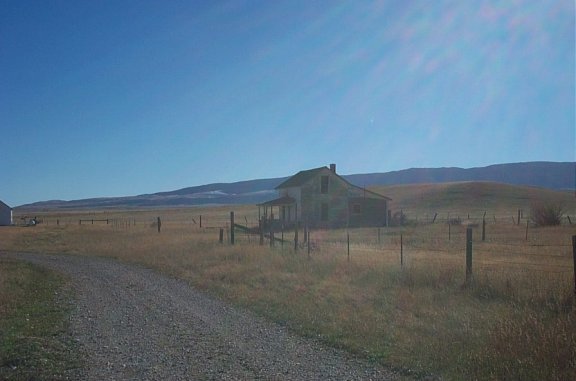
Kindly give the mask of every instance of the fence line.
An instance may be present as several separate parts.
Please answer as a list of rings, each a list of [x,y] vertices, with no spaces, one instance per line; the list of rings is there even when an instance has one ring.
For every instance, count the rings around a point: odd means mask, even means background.
[[[410,257],[412,251],[459,255],[464,249],[466,222],[477,223],[475,227],[480,230],[482,221],[486,221],[491,228],[486,231],[486,240],[481,242],[479,233],[474,236],[474,254],[484,256],[488,254],[496,254],[499,247],[511,248],[502,255],[564,259],[567,254],[552,254],[534,253],[534,251],[554,251],[571,248],[570,244],[550,243],[539,243],[538,240],[552,239],[546,236],[547,230],[539,231],[533,228],[530,241],[523,239],[524,226],[517,224],[521,221],[529,221],[529,217],[520,212],[520,220],[513,214],[501,215],[487,215],[483,212],[465,213],[449,212],[451,213],[431,214],[422,219],[422,215],[414,216],[419,222],[415,226],[372,228],[370,235],[365,233],[361,236],[369,238],[355,243],[356,235],[354,229],[348,231],[350,242],[349,246],[352,253],[359,249],[386,252],[403,251],[403,256]],[[49,219],[44,216],[38,220],[46,224],[65,225],[80,224],[89,226],[104,222],[113,229],[158,228],[156,218],[150,215],[134,217],[113,217],[114,213],[88,213],[79,218],[72,216],[57,216]],[[233,240],[233,232],[228,215],[222,211],[221,215],[213,216],[193,213],[183,217],[162,216],[162,232],[177,226],[184,228],[189,227],[199,231],[205,231],[226,229],[229,242]],[[330,233],[325,237],[321,234],[312,235],[314,243],[311,248],[313,251],[326,247],[336,246],[346,241],[345,233],[339,238]],[[431,233],[435,235],[422,238],[418,233],[410,231],[429,226],[441,226],[448,225],[444,233],[437,232]],[[249,229],[256,229],[259,225],[252,216],[238,214],[237,219]],[[238,232],[234,239],[238,242],[246,241],[250,244],[256,244],[260,241],[255,237],[251,238],[251,232]],[[510,242],[511,222],[513,218],[519,235]],[[499,262],[505,264],[533,267],[537,264],[524,263]],[[507,231],[503,233],[494,230],[494,226],[507,226]],[[284,232],[284,241],[293,241],[289,230]],[[409,211],[404,210],[403,215],[410,217]],[[439,245],[449,245],[449,248],[440,248]],[[570,220],[565,216],[563,220]],[[216,232],[215,239],[219,239]],[[480,262],[487,260],[482,258]]]

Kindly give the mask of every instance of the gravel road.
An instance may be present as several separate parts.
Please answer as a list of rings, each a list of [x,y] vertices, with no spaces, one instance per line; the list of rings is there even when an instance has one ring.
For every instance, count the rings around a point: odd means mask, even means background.
[[[329,348],[316,341],[296,336],[280,326],[266,321],[246,311],[232,307],[191,287],[187,283],[138,266],[124,264],[111,259],[60,255],[12,254],[9,256],[20,258],[66,274],[71,279],[75,292],[74,307],[71,318],[71,334],[77,341],[84,355],[86,367],[77,377],[87,380],[390,380],[399,378],[392,371],[375,366],[344,352]]]

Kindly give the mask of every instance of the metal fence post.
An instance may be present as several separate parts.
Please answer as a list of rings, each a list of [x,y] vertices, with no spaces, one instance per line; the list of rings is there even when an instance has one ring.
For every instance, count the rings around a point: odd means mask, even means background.
[[[403,236],[401,233],[400,238],[400,255],[401,267],[403,267]]]

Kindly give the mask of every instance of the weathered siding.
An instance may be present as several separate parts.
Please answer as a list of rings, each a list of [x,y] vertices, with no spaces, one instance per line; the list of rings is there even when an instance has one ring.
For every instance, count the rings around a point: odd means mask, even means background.
[[[287,196],[291,197],[295,200],[296,204],[295,208],[290,208],[289,214],[286,219],[290,221],[297,220],[302,220],[301,208],[302,202],[301,192],[301,188],[297,187],[291,187],[289,188],[285,188],[280,191],[280,196]]]
[[[352,226],[385,226],[387,223],[387,200],[384,199],[356,197],[357,198],[350,198],[349,202],[350,224]]]
[[[12,225],[12,209],[8,206],[2,202],[0,202],[0,226]]]
[[[316,227],[328,227],[345,225],[347,221],[347,206],[348,189],[349,185],[338,177],[337,178],[331,170],[327,169],[301,187],[302,191],[302,209],[304,212],[302,219],[306,224]],[[328,188],[326,193],[322,193],[322,176],[328,176]],[[323,220],[323,210],[322,204],[327,205],[327,219]]]
[[[294,199],[297,207],[297,219],[302,223],[312,227],[324,227],[363,226],[381,226],[386,224],[387,210],[387,198],[377,194],[358,187],[351,184],[326,167],[300,172],[279,186],[282,196],[288,196]]]

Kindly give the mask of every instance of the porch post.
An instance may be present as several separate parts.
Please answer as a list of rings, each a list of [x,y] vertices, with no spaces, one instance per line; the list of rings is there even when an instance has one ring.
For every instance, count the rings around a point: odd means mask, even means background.
[[[295,222],[298,222],[298,210],[297,203],[295,203]]]

